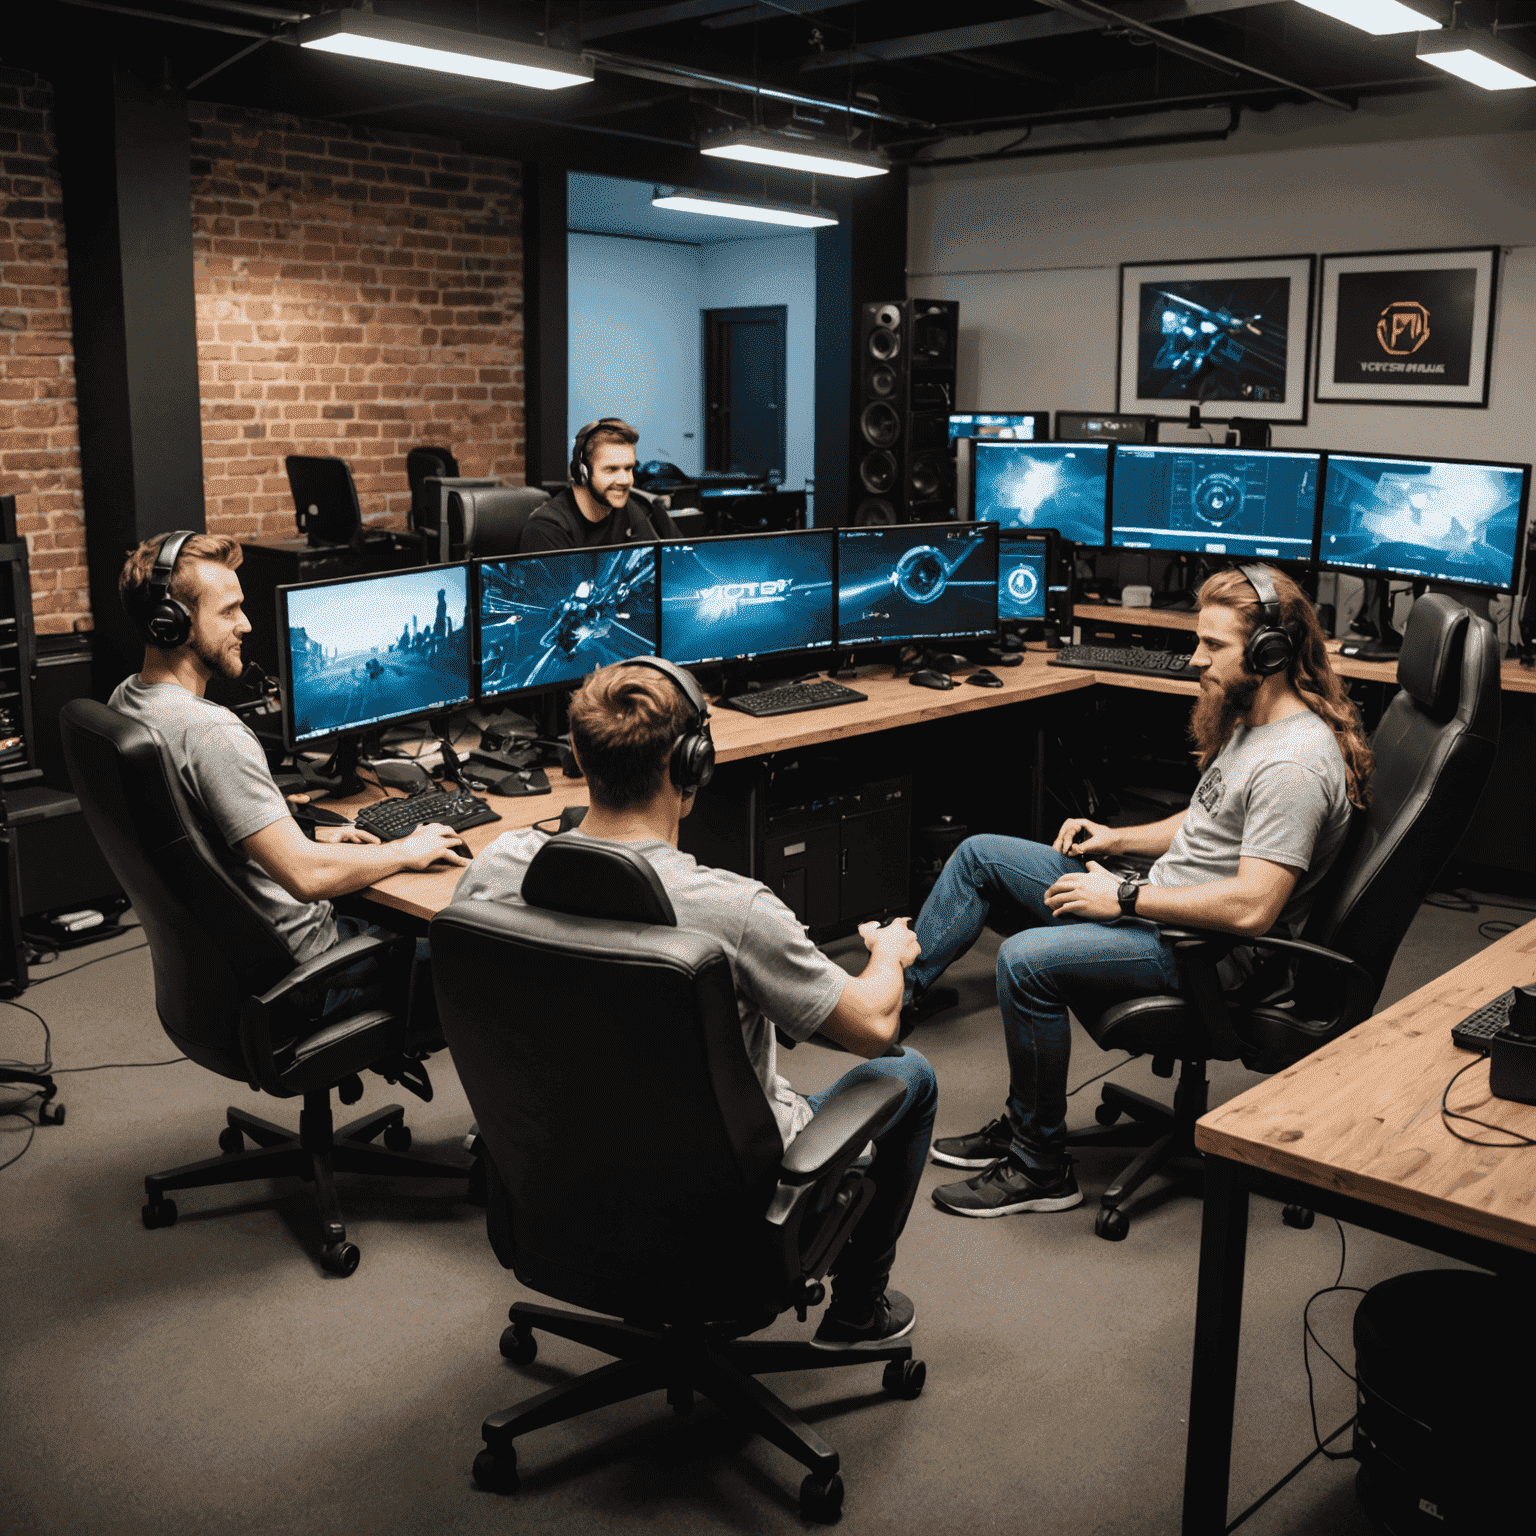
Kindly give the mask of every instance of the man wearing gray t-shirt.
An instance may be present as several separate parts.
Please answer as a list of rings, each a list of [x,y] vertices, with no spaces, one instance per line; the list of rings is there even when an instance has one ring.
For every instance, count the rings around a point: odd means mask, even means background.
[[[976,940],[995,902],[1022,911],[1029,925],[1003,942],[996,975],[1011,1078],[1005,1113],[976,1132],[935,1141],[935,1162],[979,1173],[934,1191],[935,1203],[954,1214],[975,1217],[1070,1209],[1083,1200],[1065,1147],[1070,1005],[1077,1001],[1097,1011],[1124,998],[1177,990],[1179,973],[1159,923],[1191,925],[1245,935],[1299,931],[1319,884],[1345,840],[1353,805],[1368,804],[1372,756],[1344,687],[1330,665],[1316,616],[1300,587],[1273,567],[1247,566],[1213,575],[1202,588],[1193,665],[1202,675],[1189,729],[1202,775],[1188,809],[1155,824],[1118,828],[1070,817],[1050,847],[1017,838],[984,835],[968,839],[946,865],[914,928],[923,952],[907,978],[913,1003]],[[1093,855],[1159,855],[1145,884],[1118,880]]]

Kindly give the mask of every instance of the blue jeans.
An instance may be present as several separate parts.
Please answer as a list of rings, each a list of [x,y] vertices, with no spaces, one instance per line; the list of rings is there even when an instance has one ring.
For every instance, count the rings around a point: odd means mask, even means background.
[[[869,1172],[876,1192],[838,1260],[834,1289],[836,1296],[857,1301],[883,1292],[894,1258],[897,1243],[913,1203],[929,1150],[937,1100],[936,1077],[926,1057],[909,1047],[901,1047],[899,1055],[878,1057],[861,1063],[825,1089],[807,1097],[814,1111],[855,1083],[876,1078],[894,1078],[903,1084],[905,1095],[895,1118],[874,1138],[875,1156]]]
[[[1069,1005],[1092,1015],[1125,998],[1174,990],[1179,979],[1171,948],[1154,925],[1135,921],[1103,922],[1054,916],[1044,904],[1044,893],[1061,874],[1083,871],[1083,862],[1031,841],[996,835],[968,837],[947,863],[914,926],[923,954],[906,975],[913,995],[919,995],[976,941],[995,903],[1002,902],[1022,911],[1031,925],[1003,941],[995,971],[1010,1072],[1007,1116],[1012,1128],[1012,1155],[1032,1171],[1054,1170],[1061,1165],[1065,1149],[1066,1092],[1070,1053]]]
[[[440,1036],[440,1027],[431,973],[429,940],[423,937],[416,940],[411,976],[408,1010],[408,1044],[425,1043]],[[382,1007],[396,1007],[399,999],[369,996],[379,979],[379,964],[374,957],[366,957],[331,978],[324,998],[322,1016],[331,1017],[344,1013],[365,1002],[373,1002]],[[357,936],[390,932],[379,924],[351,915],[336,915],[338,942]]]

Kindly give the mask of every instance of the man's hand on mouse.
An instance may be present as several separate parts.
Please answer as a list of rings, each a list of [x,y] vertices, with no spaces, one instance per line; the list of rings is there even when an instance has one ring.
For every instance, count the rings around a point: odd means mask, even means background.
[[[442,862],[459,867],[466,867],[470,861],[454,850],[461,845],[461,835],[451,828],[439,823],[427,823],[419,826],[408,836],[397,841],[395,846],[405,863],[405,867],[414,870],[424,870],[434,863]]]
[[[1115,829],[1081,818],[1068,818],[1062,825],[1052,845],[1057,853],[1086,859],[1089,855],[1109,855],[1120,851]]]
[[[891,957],[905,970],[921,956],[921,949],[904,916],[883,922],[871,921],[859,925],[858,932],[872,956]]]

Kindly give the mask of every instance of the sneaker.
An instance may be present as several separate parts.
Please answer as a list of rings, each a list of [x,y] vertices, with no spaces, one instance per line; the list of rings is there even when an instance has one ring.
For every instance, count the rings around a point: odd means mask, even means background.
[[[883,1344],[903,1337],[912,1331],[915,1324],[915,1305],[904,1293],[888,1288],[877,1297],[864,1315],[851,1318],[841,1314],[837,1298],[828,1308],[811,1342],[814,1347],[827,1350],[844,1350],[866,1345]]]
[[[1083,1199],[1069,1158],[1055,1175],[1033,1176],[1010,1158],[1004,1157],[970,1180],[934,1189],[933,1199],[941,1208],[962,1216],[987,1218],[1025,1212],[1052,1212],[1066,1210],[1080,1205]]]
[[[980,1169],[986,1168],[1008,1155],[1012,1141],[1011,1124],[1006,1115],[996,1119],[969,1135],[937,1139],[932,1143],[931,1154],[933,1162],[946,1166]]]

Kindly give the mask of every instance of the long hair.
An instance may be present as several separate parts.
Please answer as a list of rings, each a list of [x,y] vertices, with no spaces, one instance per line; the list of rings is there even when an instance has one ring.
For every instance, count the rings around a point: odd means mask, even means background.
[[[1375,758],[1363,732],[1357,711],[1337,673],[1333,670],[1325,646],[1325,638],[1309,599],[1293,579],[1274,567],[1265,566],[1279,599],[1280,625],[1292,637],[1295,654],[1287,676],[1306,706],[1327,723],[1336,736],[1345,765],[1348,796],[1353,805],[1364,808],[1370,804],[1370,780]],[[1261,621],[1263,609],[1250,582],[1238,569],[1228,569],[1212,575],[1199,589],[1200,607],[1222,606],[1240,613],[1250,635]],[[1196,756],[1201,769],[1205,769],[1214,753]]]

